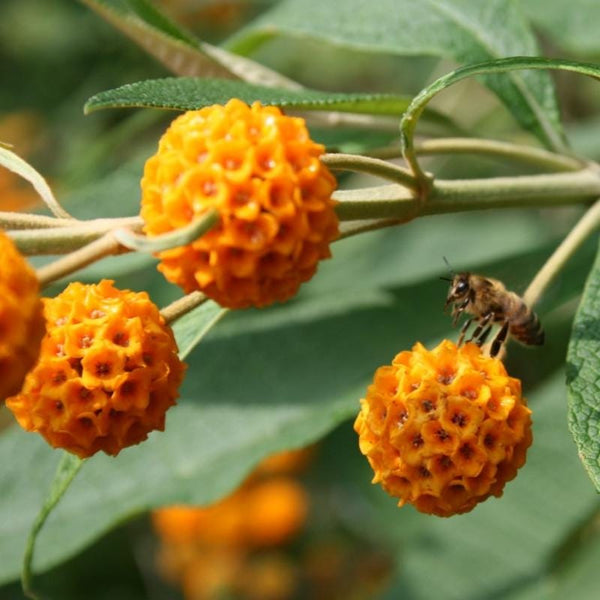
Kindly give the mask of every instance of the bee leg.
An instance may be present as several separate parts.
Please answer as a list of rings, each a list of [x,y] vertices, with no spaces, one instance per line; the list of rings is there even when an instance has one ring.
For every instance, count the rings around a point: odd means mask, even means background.
[[[453,317],[453,326],[457,326],[456,325],[461,315],[464,311],[470,302],[470,298],[466,298],[464,301],[454,307],[452,315]]]
[[[506,340],[509,328],[509,324],[508,321],[505,321],[502,327],[494,339],[492,343],[490,353],[490,357],[495,357],[501,349],[502,345]]]
[[[472,342],[475,341],[480,346],[483,342],[478,341],[483,331],[490,322],[493,321],[494,316],[494,312],[489,312],[482,317],[479,322],[468,342]]]
[[[488,325],[488,326],[478,337],[475,341],[476,344],[480,347],[484,344],[492,329],[492,325]]]
[[[457,344],[457,346],[461,346],[462,343],[465,335],[469,327],[473,321],[473,318],[469,318],[463,325],[461,328],[459,338]]]

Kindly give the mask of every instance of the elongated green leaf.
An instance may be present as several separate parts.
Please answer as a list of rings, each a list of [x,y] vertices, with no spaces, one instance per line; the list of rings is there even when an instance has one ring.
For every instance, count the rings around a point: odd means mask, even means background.
[[[419,93],[415,98],[403,116],[401,124],[401,134],[406,158],[412,165],[415,171],[421,171],[416,162],[413,148],[415,127],[422,112],[434,96],[450,86],[467,78],[479,75],[494,73],[505,73],[523,70],[549,70],[553,69],[569,71],[588,76],[600,80],[600,66],[596,64],[556,59],[548,59],[537,57],[512,57],[463,67],[449,73],[438,79]]]
[[[100,455],[90,459],[46,524],[37,542],[35,569],[37,573],[67,558],[120,522],[151,507],[174,502],[207,503],[230,491],[263,456],[281,449],[303,446],[317,439],[355,413],[360,399],[376,367],[389,361],[399,350],[412,346],[415,341],[433,342],[445,334],[456,335],[442,309],[447,287],[438,278],[445,268],[441,257],[445,255],[456,265],[466,270],[514,253],[528,252],[551,239],[548,227],[540,232],[538,215],[504,212],[489,219],[487,213],[422,219],[401,230],[383,231],[335,243],[333,260],[324,262],[315,279],[306,285],[297,299],[280,307],[229,313],[187,358],[189,365],[179,405],[169,411],[165,433],[154,433],[144,444],[124,450],[116,459]],[[0,434],[0,582],[17,577],[25,538],[54,472],[58,456],[36,435],[13,429]],[[175,325],[183,353],[212,317],[201,309]],[[117,280],[118,287],[133,287],[131,274]],[[154,300],[162,293],[159,288],[147,288]],[[473,246],[482,249],[475,258]],[[539,256],[532,266],[539,265],[543,257]]]
[[[410,97],[380,94],[351,94],[315,91],[316,90],[290,90],[278,89],[227,80],[190,78],[165,78],[167,79],[148,80],[122,86],[118,88],[97,94],[88,100],[84,110],[89,113],[99,109],[125,107],[150,107],[174,110],[191,110],[218,103],[224,103],[233,98],[238,98],[248,103],[258,100],[265,104],[276,105],[307,110],[333,110],[363,113],[400,116],[410,104]]]
[[[143,10],[144,5],[139,3],[133,4],[124,0],[81,0],[110,23],[136,42],[168,68],[179,75],[194,75],[228,77],[232,76],[231,72],[201,50],[200,45],[191,35],[179,29],[172,23],[165,18],[157,16],[156,10]]]
[[[179,350],[179,355],[181,359],[185,359],[190,353],[202,340],[207,335],[210,330],[228,311],[212,301],[207,301],[177,320],[173,326],[173,330],[175,334]]]
[[[581,54],[597,55],[600,50],[600,39],[598,35],[598,23],[600,23],[600,4],[595,0],[571,0],[567,3],[563,0],[520,0],[526,14],[532,22],[550,36],[553,42],[557,43],[562,49]]]
[[[52,191],[43,176],[34,169],[30,164],[8,149],[0,146],[0,165],[12,171],[30,182],[43,201],[55,216],[61,218],[70,218],[70,214],[57,202]]]
[[[33,594],[33,574],[31,570],[35,547],[36,540],[48,517],[61,499],[68,489],[74,478],[84,463],[80,458],[65,452],[58,466],[48,494],[33,524],[28,540],[24,560],[22,578],[23,590],[29,595]]]
[[[299,84],[257,63],[201,41],[179,27],[146,0],[80,0],[129,37],[174,73],[178,75],[232,78],[238,78],[256,83],[289,88],[300,88]]]
[[[431,55],[454,59],[460,63],[481,62],[508,56],[538,54],[536,42],[517,4],[510,0],[378,0],[369,2],[350,0],[335,3],[318,0],[287,0],[276,5],[230,41],[229,47],[238,52],[247,52],[274,35],[293,35],[325,40],[334,44],[371,52],[392,53],[402,55]],[[501,78],[489,74],[484,81],[502,100],[521,124],[533,132],[549,147],[559,149],[564,147],[556,101],[551,80],[545,73],[523,73]]]
[[[575,319],[567,357],[567,379],[569,394],[569,424],[579,452],[580,457],[589,475],[596,487],[600,490],[600,391],[598,387],[600,376],[600,251],[590,273],[582,300]]]

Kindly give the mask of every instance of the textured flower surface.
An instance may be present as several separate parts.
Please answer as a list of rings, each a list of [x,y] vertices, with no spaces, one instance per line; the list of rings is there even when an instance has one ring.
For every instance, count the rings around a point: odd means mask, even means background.
[[[28,370],[34,365],[39,353],[41,340],[45,332],[42,303],[38,295],[38,281],[34,271],[19,252],[9,237],[0,231],[0,401],[19,391]]]
[[[24,429],[41,433],[52,446],[63,448],[82,457],[88,457],[101,450],[115,456],[123,448],[143,441],[151,430],[164,430],[165,411],[175,403],[186,366],[178,359],[176,343],[172,332],[146,293],[115,289],[111,281],[104,280],[97,285],[71,284],[57,297],[44,300],[44,311],[47,327],[37,364],[27,375],[21,393],[8,399],[6,403]]]
[[[532,440],[530,411],[521,395],[520,381],[509,376],[500,360],[483,355],[479,347],[471,343],[458,347],[446,339],[431,351],[417,343],[412,350],[399,353],[389,366],[383,366],[378,369],[364,399],[354,427],[359,435],[359,446],[375,473],[373,483],[379,482],[388,493],[400,499],[399,504],[412,503],[419,511],[445,516],[466,512],[490,496],[501,496],[505,483],[515,477],[518,469],[524,464],[527,450]]]
[[[325,148],[310,139],[303,119],[284,116],[279,109],[254,103],[251,107],[234,98],[224,106],[217,105],[186,113],[174,120],[159,142],[158,152],[147,161],[142,182],[141,214],[148,236],[162,234],[183,227],[213,208],[219,213],[219,222],[207,233],[188,245],[161,252],[159,268],[168,280],[179,285],[187,292],[200,290],[223,306],[232,308],[259,307],[288,299],[296,293],[301,283],[310,279],[316,271],[319,260],[330,256],[329,243],[338,236],[338,221],[331,196],[335,188],[335,179],[319,159]]]

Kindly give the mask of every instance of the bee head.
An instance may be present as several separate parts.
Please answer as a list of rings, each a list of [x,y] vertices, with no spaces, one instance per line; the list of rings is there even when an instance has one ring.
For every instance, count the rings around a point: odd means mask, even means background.
[[[447,296],[445,307],[446,308],[451,304],[462,300],[467,297],[471,289],[470,280],[470,273],[459,273],[454,275],[451,281],[450,289]]]

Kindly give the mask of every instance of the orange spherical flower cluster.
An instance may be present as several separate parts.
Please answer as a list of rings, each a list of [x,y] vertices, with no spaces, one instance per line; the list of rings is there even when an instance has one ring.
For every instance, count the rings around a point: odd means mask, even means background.
[[[217,211],[220,221],[207,233],[188,245],[160,252],[160,269],[168,280],[179,285],[187,292],[200,290],[223,306],[231,308],[258,307],[289,299],[296,293],[301,283],[310,279],[316,271],[319,260],[330,256],[329,243],[338,236],[338,221],[331,196],[335,188],[335,179],[319,159],[325,148],[311,140],[303,119],[284,116],[277,107],[264,107],[255,102],[251,107],[234,98],[224,106],[217,105],[186,113],[175,119],[160,141],[158,152],[147,161],[142,182],[141,215],[145,223],[144,230],[150,236],[166,233],[186,226],[212,209]]]
[[[202,545],[251,548],[278,545],[289,539],[301,528],[306,518],[308,502],[306,493],[299,483],[287,477],[274,477],[264,481],[251,482],[241,487],[233,494],[213,505],[205,508],[185,506],[174,506],[156,510],[153,514],[153,521],[156,530],[164,541],[174,544],[191,543]]]
[[[150,431],[164,428],[166,410],[175,403],[186,366],[177,357],[177,347],[172,331],[146,293],[115,289],[112,281],[104,280],[97,285],[71,284],[57,297],[43,300],[47,327],[38,362],[26,377],[21,393],[8,399],[6,403],[24,429],[41,433],[52,446],[63,448],[81,457],[88,457],[101,450],[115,456],[123,448],[144,441]]]
[[[515,477],[517,470],[525,463],[526,451],[532,440],[530,411],[521,395],[520,381],[509,376],[500,360],[483,355],[479,347],[471,343],[458,347],[446,339],[430,352],[419,343],[412,350],[399,353],[389,365],[378,369],[364,399],[354,427],[359,435],[360,450],[367,458],[375,473],[374,482],[379,482],[388,493],[400,499],[399,506],[409,502],[422,512],[445,516],[466,512],[490,496],[501,496],[505,483]]]
[[[2,261],[0,268],[0,401],[19,391],[28,370],[34,365],[40,350],[40,343],[45,331],[42,303],[38,295],[38,281],[34,271],[19,252],[8,236],[0,231],[0,254]]]

